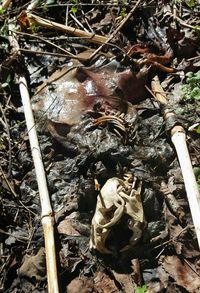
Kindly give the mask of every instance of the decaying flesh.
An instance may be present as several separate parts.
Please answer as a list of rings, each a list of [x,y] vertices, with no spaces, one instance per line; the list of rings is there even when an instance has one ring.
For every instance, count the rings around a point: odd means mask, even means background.
[[[78,124],[86,118],[94,126],[98,127],[107,124],[111,124],[117,133],[124,133],[130,130],[129,127],[134,122],[136,115],[136,110],[132,104],[144,98],[145,92],[145,79],[139,79],[132,73],[130,69],[122,69],[117,61],[113,61],[106,65],[98,68],[91,68],[87,69],[80,63],[73,61],[64,66],[61,70],[56,71],[48,80],[39,87],[32,101],[33,108],[37,117],[41,120],[46,122],[46,129],[55,137],[61,136],[65,138],[73,126]],[[58,129],[60,129],[62,125],[62,133],[58,133]],[[123,114],[123,118],[118,116]]]
[[[90,249],[94,249],[104,254],[111,254],[117,251],[122,252],[134,247],[135,244],[139,241],[142,236],[143,230],[145,226],[145,220],[142,202],[141,199],[141,183],[136,178],[129,174],[124,180],[115,177],[108,180],[103,187],[98,195],[96,209],[92,222],[90,244]],[[114,247],[114,243],[112,240],[112,230],[118,225],[122,224],[118,241],[120,242],[121,238],[125,237],[125,231],[129,231],[130,236],[127,243],[124,242],[124,246],[118,248]]]

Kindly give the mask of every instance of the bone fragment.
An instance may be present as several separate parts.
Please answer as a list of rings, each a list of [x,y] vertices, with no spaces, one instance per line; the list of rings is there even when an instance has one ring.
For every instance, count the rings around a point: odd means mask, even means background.
[[[128,216],[129,220],[125,223],[127,230],[132,231],[132,235],[129,240],[128,244],[120,248],[120,253],[131,248],[139,241],[142,236],[142,230],[145,222],[143,208],[141,198],[141,183],[140,181],[136,190],[135,185],[136,181],[134,179],[132,183],[128,182],[129,176],[127,180],[123,180],[116,177],[113,177],[106,182],[102,188],[99,195],[97,199],[96,211],[92,220],[91,236],[90,241],[90,249],[95,249],[99,251],[104,254],[111,254],[115,252],[115,247],[107,247],[106,242],[115,226],[118,225],[124,215]]]

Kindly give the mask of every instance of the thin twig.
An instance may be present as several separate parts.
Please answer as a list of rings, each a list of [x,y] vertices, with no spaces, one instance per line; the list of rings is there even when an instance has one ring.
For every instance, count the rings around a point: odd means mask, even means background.
[[[136,10],[142,1],[143,0],[138,0],[134,6],[124,19],[122,21],[118,27],[104,43],[89,57],[89,60],[92,60],[96,55],[96,54],[100,52],[105,45],[111,41],[122,28],[125,24],[130,18]]]
[[[187,61],[191,61],[200,59],[200,55],[187,59]]]
[[[14,190],[6,176],[0,164],[0,170],[5,181],[7,185],[7,187],[8,187],[10,191],[16,199],[17,199],[24,209],[28,210],[27,211],[35,216],[37,216],[37,214],[36,214],[24,205],[22,201],[20,200],[19,199],[18,195],[16,194]]]
[[[71,55],[67,54],[56,53],[44,51],[37,51],[33,50],[25,49],[20,48],[20,52],[34,55],[47,55],[57,57],[61,57],[73,59],[81,59],[76,56],[74,56],[72,57]]]
[[[183,26],[187,28],[189,28],[193,30],[200,31],[200,27],[198,26],[193,26],[187,23],[177,16],[174,18]]]
[[[12,233],[7,232],[1,229],[0,228],[0,233],[3,234],[14,237],[15,238],[20,241],[25,242],[23,241],[28,241],[29,239],[29,237],[17,236],[16,236]]]
[[[27,33],[23,32],[16,31],[14,30],[10,30],[15,34],[17,34],[27,36],[31,38],[35,38],[41,40],[41,41],[50,45],[54,47],[67,54],[68,55],[72,56],[70,57],[75,57],[75,55],[74,55],[70,52],[68,50],[64,49],[57,45],[37,35]]]
[[[89,32],[82,24],[71,12],[70,14],[71,18],[81,27],[84,31],[89,33]]]
[[[67,4],[66,11],[66,16],[65,25],[68,26],[69,10],[69,6]]]
[[[155,250],[159,248],[164,246],[165,249],[165,246],[169,244],[174,242],[177,238],[179,238],[180,235],[185,231],[191,228],[191,227],[187,225],[186,227],[185,227],[174,236],[173,238],[166,241],[156,246],[154,246],[152,250]]]
[[[11,142],[10,129],[6,116],[5,112],[7,109],[7,107],[4,109],[6,109],[4,112],[3,110],[1,105],[0,104],[0,109],[2,113],[2,116],[4,120],[4,125],[8,138],[8,177],[12,176],[11,175],[11,166],[12,154],[11,149],[12,151]]]

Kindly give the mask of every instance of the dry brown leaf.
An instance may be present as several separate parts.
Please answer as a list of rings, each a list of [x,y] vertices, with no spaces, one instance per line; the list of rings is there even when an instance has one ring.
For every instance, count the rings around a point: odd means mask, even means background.
[[[94,292],[101,293],[120,293],[123,291],[119,291],[114,282],[111,278],[111,277],[104,273],[99,271],[96,275],[95,280],[94,278],[95,287],[96,291]]]
[[[120,274],[114,271],[113,270],[113,274],[115,278],[120,284],[123,289],[123,293],[129,293],[134,291],[134,290],[137,286],[134,282],[133,278],[131,274]]]
[[[64,234],[72,236],[80,236],[80,233],[76,230],[73,228],[72,223],[73,220],[71,219],[64,219],[64,220],[60,222],[57,229],[60,234]]]
[[[90,57],[95,51],[95,49],[90,48],[86,50],[82,52],[81,52],[75,56],[79,59],[77,60],[79,60],[83,62],[83,61],[87,61]],[[107,52],[105,53],[101,52],[101,55],[106,56],[104,57],[109,58],[113,57],[113,54],[111,52]]]
[[[178,285],[184,288],[190,292],[190,293],[194,293],[199,292],[200,288],[200,278],[185,262],[181,262],[181,260],[176,256],[167,256],[161,258],[161,264],[164,269],[169,275],[171,277],[176,281],[177,285]]]
[[[67,287],[67,293],[90,293],[94,292],[93,289],[93,280],[90,278],[83,276],[79,278],[78,277],[71,281],[69,285]]]
[[[149,282],[148,284],[148,288],[146,292],[147,293],[155,293],[162,292],[162,291],[164,288],[162,283],[160,282]]]
[[[35,277],[36,280],[38,281],[45,280],[46,278],[46,269],[45,254],[45,250],[43,246],[38,252],[36,255],[32,256],[29,255],[25,255],[23,263],[21,267],[19,268],[18,273],[19,277],[26,277],[30,278]]]

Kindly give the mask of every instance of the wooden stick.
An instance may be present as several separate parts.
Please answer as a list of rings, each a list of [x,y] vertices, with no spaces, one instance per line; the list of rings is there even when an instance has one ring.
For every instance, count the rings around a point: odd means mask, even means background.
[[[153,79],[151,83],[152,93],[153,91],[154,97],[155,99],[162,104],[167,104],[168,102],[166,94],[163,89],[160,83],[158,76],[156,75]]]
[[[200,195],[197,184],[195,176],[193,170],[191,161],[186,142],[186,136],[185,131],[182,126],[175,125],[171,130],[171,139],[173,143],[176,150],[180,165],[183,176],[186,192],[188,200],[193,221],[197,237],[198,244],[200,249]],[[156,76],[152,82],[152,90],[157,100],[162,104],[167,105],[167,99],[165,94],[163,90],[158,77]],[[165,119],[175,114],[167,110],[165,112]]]
[[[57,273],[56,258],[56,254],[54,236],[54,218],[49,197],[46,178],[40,149],[33,115],[30,100],[27,83],[25,78],[22,74],[18,74],[17,77],[24,110],[25,117],[29,138],[31,150],[35,168],[36,176],[39,192],[41,204],[41,215],[44,234],[45,243],[46,259],[47,270],[48,292],[51,293],[55,293],[59,292],[58,285]],[[15,53],[19,54],[19,45],[16,36],[10,30],[10,34],[9,39],[10,39],[10,43]]]
[[[107,38],[103,36],[95,34],[78,29],[68,26],[55,22],[45,19],[31,13],[27,13],[27,16],[31,23],[33,23],[46,28],[48,29],[52,29],[61,31],[65,33],[71,34],[78,37],[83,38],[84,38],[88,41],[99,44],[105,43],[107,40]]]

